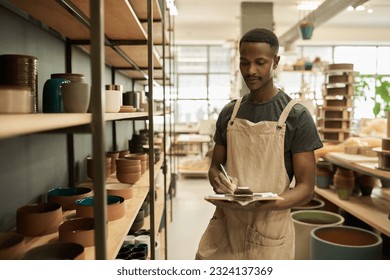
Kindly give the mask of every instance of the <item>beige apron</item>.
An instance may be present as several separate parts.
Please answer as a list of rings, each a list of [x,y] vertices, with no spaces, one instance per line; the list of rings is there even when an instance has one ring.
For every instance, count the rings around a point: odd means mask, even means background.
[[[223,209],[217,207],[214,215],[200,241],[196,259],[269,259],[294,259],[294,229],[289,210],[248,212],[236,210]],[[253,123],[247,120],[235,118],[241,102],[240,98],[236,103],[227,130],[227,171],[229,175],[238,178],[239,186],[249,186],[253,192],[273,192],[280,194],[289,188],[290,181],[284,163],[284,142],[286,127],[285,122],[296,100],[290,101],[280,116],[278,122],[272,121],[264,121]]]

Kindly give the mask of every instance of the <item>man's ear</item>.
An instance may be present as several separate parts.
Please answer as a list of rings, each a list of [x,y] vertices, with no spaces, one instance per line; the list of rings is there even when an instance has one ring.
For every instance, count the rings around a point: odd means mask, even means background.
[[[275,54],[274,59],[273,70],[277,70],[276,69],[278,66],[280,60],[280,56],[276,55]]]

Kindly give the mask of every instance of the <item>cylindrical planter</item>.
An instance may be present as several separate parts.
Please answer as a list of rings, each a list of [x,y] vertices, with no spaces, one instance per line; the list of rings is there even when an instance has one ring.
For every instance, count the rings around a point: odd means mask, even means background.
[[[330,226],[312,229],[310,236],[310,258],[314,260],[377,260],[382,258],[382,246],[383,242],[381,237],[375,233],[367,230],[355,227],[345,226]]]
[[[312,198],[309,202],[303,205],[292,207],[291,211],[308,210],[320,210],[324,207],[325,203],[323,200],[316,198]]]
[[[334,225],[339,225],[344,222],[344,218],[339,214],[327,211],[319,210],[302,210],[298,211],[292,212],[291,216],[293,220],[295,231],[295,259],[300,260],[306,260],[310,259],[310,234],[311,230],[318,227]]]

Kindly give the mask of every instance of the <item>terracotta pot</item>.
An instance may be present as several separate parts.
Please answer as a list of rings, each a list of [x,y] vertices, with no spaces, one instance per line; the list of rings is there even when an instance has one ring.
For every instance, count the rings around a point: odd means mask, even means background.
[[[381,237],[375,233],[361,228],[346,226],[331,226],[327,227],[316,228],[311,231],[311,249],[310,258],[314,260],[378,260],[382,258],[382,247],[383,242]]]
[[[17,209],[16,231],[21,234],[25,236],[41,236],[53,233],[58,231],[58,227],[62,222],[62,208],[60,204],[54,203],[41,203],[39,204],[35,204],[27,205]]]
[[[319,210],[324,207],[325,203],[324,201],[318,198],[312,198],[309,202],[303,205],[292,207],[292,211],[307,210]]]
[[[312,35],[313,35],[314,25],[312,22],[307,21],[304,21],[300,22],[299,26],[302,38],[302,39],[306,40],[311,39]]]
[[[71,242],[80,244],[85,247],[94,246],[95,242],[94,241],[94,236],[95,232],[94,227],[94,219],[87,217],[83,217],[81,218],[77,218],[66,221],[59,226],[59,241],[66,242]]]
[[[24,236],[20,234],[13,232],[1,232],[0,235],[0,260],[17,260],[21,258],[24,252],[25,248]]]
[[[24,254],[22,258],[24,260],[81,260],[85,259],[85,255],[84,248],[82,245],[76,243],[64,242],[54,242],[52,243],[48,243],[31,249]]]
[[[113,184],[106,184],[106,187],[107,195],[119,196],[124,198],[125,200],[129,199],[133,197],[133,185],[129,184],[125,184],[121,183],[117,184],[115,183],[111,183]]]

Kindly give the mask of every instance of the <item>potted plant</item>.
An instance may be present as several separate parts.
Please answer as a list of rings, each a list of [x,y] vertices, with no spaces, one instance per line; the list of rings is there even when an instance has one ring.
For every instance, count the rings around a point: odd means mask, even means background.
[[[355,98],[366,98],[368,93],[366,92],[370,90],[370,79],[375,79],[375,90],[373,99],[374,103],[373,112],[375,118],[382,117],[387,118],[387,112],[390,111],[390,81],[384,80],[383,76],[379,75],[375,76],[371,75],[359,75],[355,78],[354,93]]]
[[[301,20],[303,21],[300,21],[299,26],[302,38],[302,39],[306,40],[311,39],[313,33],[314,27],[314,26],[313,22],[305,20]]]

